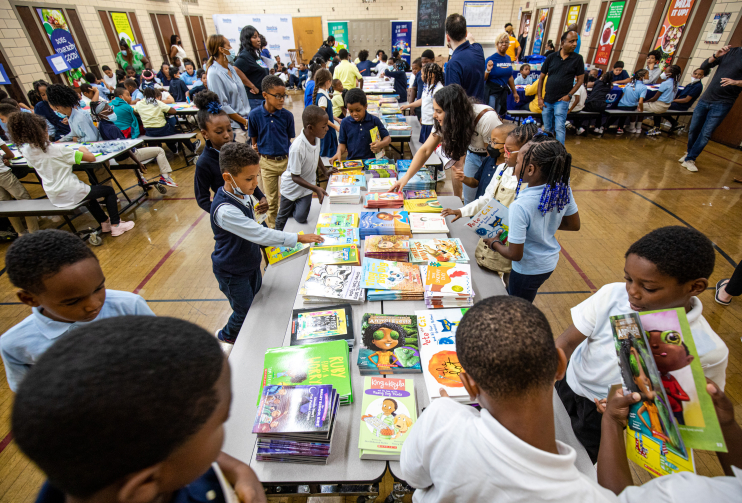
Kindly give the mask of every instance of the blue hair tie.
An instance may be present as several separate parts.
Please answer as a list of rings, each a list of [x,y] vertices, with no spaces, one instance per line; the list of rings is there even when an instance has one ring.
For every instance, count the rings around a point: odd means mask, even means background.
[[[522,121],[522,124],[525,124],[536,123],[532,116],[528,116],[525,120]]]
[[[211,101],[207,104],[206,108],[209,113],[214,114],[219,114],[222,109],[222,107],[220,103]]]

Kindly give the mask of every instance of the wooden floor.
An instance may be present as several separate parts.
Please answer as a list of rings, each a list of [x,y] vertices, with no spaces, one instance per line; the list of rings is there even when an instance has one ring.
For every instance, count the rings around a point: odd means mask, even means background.
[[[686,136],[675,138],[628,135],[619,138],[611,134],[604,138],[568,136],[567,147],[573,158],[572,185],[583,225],[579,233],[559,233],[563,251],[558,266],[537,297],[535,304],[547,314],[556,337],[571,323],[570,309],[604,284],[623,280],[624,253],[630,244],[650,230],[667,225],[689,225],[707,234],[718,247],[716,268],[709,285],[732,275],[733,261],[742,260],[742,184],[733,183],[733,176],[742,174],[742,152],[711,142],[697,161],[699,172],[690,174],[676,160],[684,154]],[[151,190],[149,198],[123,218],[137,222],[134,230],[118,238],[104,237],[104,245],[94,248],[106,275],[108,288],[136,292],[143,296],[157,315],[178,317],[197,323],[212,332],[223,325],[231,312],[211,271],[212,234],[207,214],[196,205],[193,187],[194,166],[183,167],[182,157],[172,163],[179,189],[169,189],[165,196]],[[10,417],[13,399],[1,370],[0,386],[0,502],[32,502],[44,477],[19,451],[10,433]],[[712,289],[701,295],[705,317],[730,348],[726,392],[735,405],[737,420],[742,423],[742,298],[723,308],[714,302]],[[19,304],[4,269],[4,259],[0,257],[0,334],[29,315],[31,309]],[[698,473],[706,475],[722,474],[714,455],[700,453],[697,457]],[[287,105],[300,126],[304,100],[296,93]],[[126,170],[115,172],[124,187],[135,185],[134,175]],[[87,213],[74,219],[79,229],[94,223]],[[42,219],[41,228],[62,227],[62,219]],[[391,491],[391,478],[388,473],[381,485],[382,496]],[[27,185],[33,198],[42,194],[37,186]],[[451,193],[450,178],[438,192]],[[150,167],[149,177],[156,177],[157,167]],[[136,195],[141,189],[134,186],[129,192]],[[0,245],[1,257],[9,245]],[[637,473],[637,478],[645,479],[644,473]]]

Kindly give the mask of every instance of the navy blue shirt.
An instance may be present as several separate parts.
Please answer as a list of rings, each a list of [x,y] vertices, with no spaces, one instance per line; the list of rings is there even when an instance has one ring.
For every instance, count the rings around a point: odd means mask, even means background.
[[[173,78],[170,82],[169,90],[168,91],[176,102],[186,102],[186,93],[188,92],[188,88],[184,81],[179,78]]]
[[[70,127],[62,122],[62,119],[53,111],[47,101],[39,101],[34,108],[34,113],[43,117],[47,120],[54,126],[56,131],[54,138],[56,140],[70,133]]]
[[[617,76],[614,72],[610,72],[612,73],[611,78],[611,82],[614,82],[620,80],[624,80],[630,78],[630,76],[626,70],[622,70],[622,72],[618,75]]]
[[[422,97],[424,85],[422,78],[422,71],[419,71],[415,77],[416,96],[415,99],[418,100],[422,99]]]
[[[160,70],[156,75],[156,76],[161,82],[163,86],[169,86],[171,81],[171,79],[167,78],[162,70]]]
[[[371,75],[371,69],[375,66],[371,61],[365,60],[367,61],[362,61],[357,64],[356,66],[359,72],[363,77],[367,77]]]
[[[499,85],[503,87],[508,87],[508,82],[512,75],[512,61],[507,54],[503,56],[496,52],[485,61],[485,69],[488,62],[493,60],[493,67],[488,77],[488,82]]]
[[[495,159],[493,159],[489,156],[487,156],[479,168],[474,177],[479,182],[476,193],[475,200],[484,195],[487,188],[496,172],[496,166]]]
[[[376,156],[370,149],[371,139],[370,130],[377,126],[382,140],[390,135],[379,118],[366,112],[364,118],[359,122],[356,121],[349,115],[342,120],[338,140],[340,144],[345,144],[347,151],[347,159],[352,160],[370,159]]]
[[[471,44],[467,40],[455,49],[450,60],[446,65],[445,78],[445,85],[458,84],[462,86],[469,97],[474,97],[484,103],[485,93],[484,73],[486,66],[483,50],[481,45],[477,43]]]
[[[401,103],[407,102],[407,90],[408,86],[407,81],[407,74],[403,71],[392,71],[386,68],[385,75],[394,79],[394,88],[395,92],[399,97],[398,101]]]
[[[219,151],[213,148],[211,141],[206,140],[206,144],[196,163],[194,179],[194,189],[197,203],[206,213],[210,212],[211,206],[211,193],[216,194],[217,190],[225,184],[219,165]],[[253,194],[259,202],[264,196],[264,195],[257,186]]]
[[[701,95],[703,90],[703,83],[700,81],[688,85],[683,89],[678,91],[675,99],[687,98],[689,95],[692,99],[686,103],[677,103],[675,102],[671,103],[670,110],[676,110],[687,111]]]
[[[273,113],[268,112],[263,104],[262,106],[255,108],[249,113],[248,120],[248,133],[251,138],[257,138],[258,150],[260,154],[274,156],[281,156],[288,155],[290,147],[290,139],[295,138],[295,128],[294,117],[292,113],[284,109],[280,109]]]

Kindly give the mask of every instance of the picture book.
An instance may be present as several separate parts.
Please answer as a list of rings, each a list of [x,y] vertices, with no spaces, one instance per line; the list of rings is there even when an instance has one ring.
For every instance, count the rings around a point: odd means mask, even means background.
[[[406,211],[379,211],[377,212],[362,212],[360,219],[360,234],[363,239],[369,235],[411,235],[409,215]]]
[[[459,238],[437,239],[422,239],[414,238],[409,241],[410,251],[410,262],[415,263],[427,263],[431,261],[445,262],[469,263],[469,258],[464,248],[463,244]]]
[[[305,243],[298,243],[293,247],[267,247],[266,251],[270,265],[274,265],[289,258],[290,257],[297,256],[309,247],[309,245]],[[298,234],[304,234],[301,230]]]
[[[342,161],[342,166],[340,169],[343,171],[353,169],[363,169],[364,165],[362,160],[347,160],[343,162]]]
[[[265,387],[276,386],[305,385],[332,385],[340,396],[340,405],[352,404],[353,400],[348,356],[349,350],[348,344],[344,341],[332,341],[304,345],[273,348],[267,350],[264,357],[264,368],[260,386],[259,401]]]
[[[441,296],[469,296],[473,295],[473,289],[470,265],[451,262],[430,262],[427,267],[427,272],[425,282],[426,287],[425,290]]]
[[[399,159],[401,160],[397,160],[396,165],[397,169],[400,173],[408,171],[412,161],[411,160]]]
[[[391,460],[399,460],[403,444],[417,420],[417,405],[413,379],[384,378],[369,376],[364,378],[362,405],[362,412],[359,436],[360,459]]]
[[[393,164],[393,161],[390,161],[386,159],[365,159],[363,162],[366,167],[379,166],[386,166],[390,164]],[[378,132],[378,128],[376,128],[377,130]]]
[[[364,207],[369,208],[401,208],[405,203],[403,195],[401,192],[384,192],[382,193],[369,193],[364,198]]]
[[[435,190],[405,190],[405,199],[424,199],[437,198],[437,194]]]
[[[357,266],[321,265],[311,267],[300,289],[300,293],[303,297],[305,304],[324,303],[340,300],[356,304],[364,302],[365,296],[365,290],[361,287],[362,273],[362,268]]]
[[[396,290],[414,292],[418,291],[422,293],[423,289],[422,279],[419,270],[419,266],[405,262],[398,262],[367,258],[363,262],[362,270],[363,274],[362,287],[368,289],[391,290]]]
[[[374,258],[382,258],[373,255],[394,254],[401,254],[407,257],[410,249],[410,235],[379,235],[377,236],[370,236],[366,238],[364,245],[364,256]]]
[[[378,142],[381,139],[378,127],[375,126],[369,130],[370,135],[372,143]]]
[[[316,246],[311,249],[309,259],[310,266],[325,265],[360,265],[360,257],[358,249],[355,245],[339,245],[335,246]]]
[[[366,187],[366,177],[361,174],[357,175],[349,174],[345,173],[331,175],[327,186],[334,187],[359,187],[365,189]]]
[[[421,372],[418,338],[417,316],[412,315],[370,314],[363,314],[361,329],[361,339],[359,343],[357,362],[361,375],[380,375],[417,373]]]
[[[444,217],[439,214],[432,214],[410,213],[410,224],[413,234],[421,234],[448,233],[449,230]]]
[[[480,236],[485,239],[494,237],[501,228],[503,231],[500,236],[500,240],[503,244],[507,242],[508,226],[508,208],[494,198],[492,198],[481,211],[465,224],[472,229]]]
[[[328,227],[358,227],[359,223],[358,213],[323,213],[318,216],[317,228]]]
[[[418,330],[421,346],[425,343],[444,346],[449,346],[453,347],[455,344],[455,337],[458,325],[467,310],[466,308],[456,308],[454,309],[445,309],[432,311],[428,310],[414,311],[418,321]]]
[[[301,345],[309,343],[324,342],[335,340],[345,340],[352,348],[354,344],[354,337],[352,313],[352,308],[350,304],[338,305],[312,309],[293,310],[291,325],[291,345]]]
[[[359,204],[361,200],[361,188],[354,186],[332,186],[327,188],[327,194],[331,204]]]
[[[332,385],[268,385],[263,387],[252,432],[262,436],[282,434],[281,436],[303,435],[310,434],[313,438],[324,439],[329,438],[337,398],[337,394]]]
[[[404,209],[410,213],[441,213],[442,209],[442,205],[437,198],[429,198],[427,199],[408,199],[404,201]]]
[[[394,178],[396,179],[398,175],[397,170],[390,166],[375,165],[367,167],[367,172],[374,178]]]
[[[397,181],[397,178],[372,178],[368,180],[368,192],[388,192]]]
[[[324,238],[324,243],[312,243],[311,247],[322,246],[347,245],[355,245],[360,247],[360,234],[358,228],[334,227],[323,227],[318,229],[318,234]]]

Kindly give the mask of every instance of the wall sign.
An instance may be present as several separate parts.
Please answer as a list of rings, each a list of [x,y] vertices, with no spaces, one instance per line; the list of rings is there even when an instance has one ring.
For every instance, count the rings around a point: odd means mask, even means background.
[[[398,50],[400,55],[410,64],[411,62],[411,53],[412,37],[411,39],[412,25],[413,21],[391,21],[392,37],[392,52]]]
[[[573,5],[575,6],[570,6],[567,15],[565,25],[563,31],[566,31],[568,26],[572,24],[577,24],[579,17],[581,5]]]
[[[600,36],[598,50],[594,62],[597,65],[607,65],[615,41],[625,5],[625,1],[615,1],[609,5],[605,23],[602,29]]]
[[[214,14],[213,19],[217,33],[225,36],[230,42],[233,53],[236,57],[240,44],[240,33],[243,27],[250,25],[257,29],[259,33],[265,37],[268,44],[267,48],[272,57],[279,56],[286,63],[291,60],[289,50],[295,48],[292,17],[284,15],[220,14]]]
[[[118,40],[124,39],[130,47],[135,43],[135,37],[131,28],[127,14],[125,13],[112,12],[111,15],[112,22],[116,31]]]
[[[68,64],[66,60],[63,55],[59,54],[55,54],[45,57],[55,74],[59,74],[73,70]]]
[[[714,19],[710,22],[711,26],[706,37],[705,42],[707,44],[718,44],[729,20],[731,16],[731,13],[718,13],[714,15]]]
[[[663,56],[660,62],[660,67],[663,68],[672,63],[673,56],[678,47],[688,19],[692,10],[694,0],[672,0],[654,48],[662,51]]]
[[[0,85],[11,85],[11,82],[2,64],[0,64]]]
[[[464,1],[463,15],[466,20],[467,28],[474,27],[490,27],[491,25],[492,14],[494,5],[494,1]]]
[[[541,50],[545,33],[546,25],[548,20],[549,12],[549,8],[538,10],[538,18],[534,34],[534,38],[533,49],[532,54],[536,55],[541,54]]]
[[[85,82],[83,78],[87,71],[77,49],[75,42],[70,31],[64,15],[60,9],[47,9],[37,8],[36,10],[42,22],[44,28],[51,41],[51,44],[55,52],[63,56],[71,70],[66,75],[69,84],[76,87]]]
[[[438,47],[446,45],[445,24],[447,13],[447,0],[418,0],[416,42],[416,46],[421,47]]]

